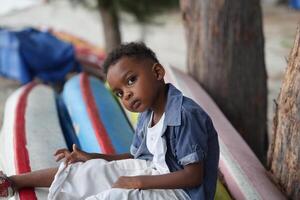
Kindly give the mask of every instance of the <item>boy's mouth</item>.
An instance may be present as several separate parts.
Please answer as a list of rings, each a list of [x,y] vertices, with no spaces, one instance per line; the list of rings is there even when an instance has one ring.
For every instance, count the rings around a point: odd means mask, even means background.
[[[133,100],[135,101],[132,101],[130,105],[131,109],[135,110],[139,109],[138,108],[141,104],[142,103],[138,100]]]

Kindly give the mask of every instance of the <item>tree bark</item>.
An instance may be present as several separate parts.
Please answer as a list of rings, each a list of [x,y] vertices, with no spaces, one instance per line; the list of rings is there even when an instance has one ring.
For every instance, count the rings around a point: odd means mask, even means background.
[[[223,112],[254,151],[261,161],[265,164],[267,148],[267,103],[266,72],[264,60],[264,41],[262,29],[262,17],[260,4],[259,0],[244,1],[238,0],[204,0],[200,1],[188,0],[181,0],[181,6],[183,21],[186,30],[187,48],[188,53],[187,57],[188,71],[204,88],[212,97]]]
[[[275,179],[290,199],[300,199],[300,144],[299,146],[300,138],[300,29],[298,28],[297,34],[294,45],[289,57],[288,67],[284,77],[281,90],[277,100],[275,115],[273,121],[273,138],[270,144],[268,155],[268,166]]]
[[[111,0],[98,0],[99,9],[103,25],[104,34],[105,42],[105,49],[108,54],[110,52],[121,44],[121,35],[119,27],[119,18],[117,8],[115,3]]]

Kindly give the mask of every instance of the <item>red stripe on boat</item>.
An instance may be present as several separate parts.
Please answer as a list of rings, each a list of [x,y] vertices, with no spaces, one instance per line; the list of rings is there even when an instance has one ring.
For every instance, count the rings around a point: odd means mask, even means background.
[[[15,157],[16,173],[19,174],[25,173],[27,172],[31,172],[30,162],[29,157],[28,151],[26,145],[27,145],[26,138],[25,119],[27,100],[28,95],[31,90],[36,84],[35,83],[31,83],[24,87],[26,88],[22,91],[22,93],[18,102],[17,101],[16,111],[14,131],[14,145]],[[34,189],[23,189],[19,191],[19,196],[20,200],[36,200],[37,198]]]
[[[104,126],[101,120],[100,114],[97,111],[97,107],[93,97],[88,76],[87,74],[83,73],[80,77],[80,85],[81,89],[83,92],[83,98],[87,108],[87,112],[91,120],[94,131],[99,144],[103,152],[103,153],[114,154],[115,152],[114,148],[112,144]]]

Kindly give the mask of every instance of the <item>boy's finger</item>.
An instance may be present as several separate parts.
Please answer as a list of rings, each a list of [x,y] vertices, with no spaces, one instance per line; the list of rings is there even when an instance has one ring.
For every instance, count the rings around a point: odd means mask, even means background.
[[[71,155],[67,162],[68,162],[68,165],[73,164],[71,163],[77,162],[77,159],[73,156]]]
[[[76,144],[74,144],[72,145],[73,151],[77,151],[78,150]]]
[[[64,158],[65,156],[66,155],[62,153],[57,155],[56,156],[56,162],[57,162]]]
[[[65,166],[67,167],[69,163],[70,157],[66,157],[65,161],[64,162]]]
[[[72,164],[73,162],[74,164],[74,160],[69,160],[68,165]]]
[[[53,154],[55,155],[67,152],[69,151],[65,148],[63,149],[59,149]]]

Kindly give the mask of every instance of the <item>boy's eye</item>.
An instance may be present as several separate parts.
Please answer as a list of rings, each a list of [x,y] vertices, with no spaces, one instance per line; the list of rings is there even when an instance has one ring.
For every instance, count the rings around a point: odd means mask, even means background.
[[[129,77],[127,81],[127,85],[129,85],[129,86],[133,84],[136,80],[137,79],[136,76],[131,76],[133,77]]]
[[[114,93],[116,94],[115,95],[120,98],[123,96],[123,92],[119,91],[118,91]]]

